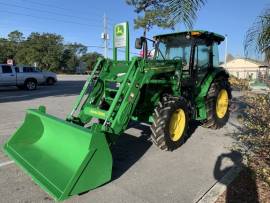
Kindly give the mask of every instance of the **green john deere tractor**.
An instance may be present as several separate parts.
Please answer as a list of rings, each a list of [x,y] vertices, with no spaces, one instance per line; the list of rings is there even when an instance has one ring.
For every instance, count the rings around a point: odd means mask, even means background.
[[[130,120],[142,121],[151,123],[152,139],[155,144],[163,150],[175,150],[185,142],[188,136],[187,131],[191,120],[199,120],[204,127],[216,129],[223,127],[228,120],[231,91],[227,72],[219,66],[218,44],[225,40],[223,36],[208,31],[196,31],[182,32],[155,36],[152,41],[143,37],[136,40],[136,48],[143,49],[143,57],[135,57],[129,62],[129,47],[128,24],[124,23],[115,26],[114,43],[114,60],[99,58],[91,74],[85,84],[71,112],[64,121],[47,114],[44,106],[28,110],[24,123],[7,142],[4,146],[4,151],[48,193],[58,200],[63,200],[73,195],[82,193],[110,181],[113,162],[110,147],[126,129]],[[117,61],[117,51],[118,47],[126,47],[126,61]],[[154,45],[153,51],[148,51],[149,40]],[[98,123],[92,123],[93,119],[98,120]]]

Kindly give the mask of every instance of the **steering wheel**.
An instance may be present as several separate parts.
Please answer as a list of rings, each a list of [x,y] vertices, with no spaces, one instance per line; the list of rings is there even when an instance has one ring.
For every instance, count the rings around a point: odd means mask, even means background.
[[[172,60],[182,60],[182,57],[176,56],[172,58],[174,59]]]
[[[208,67],[209,66],[209,62],[206,62],[206,63],[200,66],[201,67],[198,67],[203,69]]]

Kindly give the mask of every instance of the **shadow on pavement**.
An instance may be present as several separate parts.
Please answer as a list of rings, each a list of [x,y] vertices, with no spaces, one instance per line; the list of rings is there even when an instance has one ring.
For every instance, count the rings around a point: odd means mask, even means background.
[[[113,145],[112,149],[113,161],[114,159],[113,167],[112,180],[114,180],[118,178],[122,175],[144,155],[151,146],[152,142],[150,137],[151,133],[150,127],[137,122],[130,122],[132,123],[128,126],[142,131],[140,136],[138,137],[133,136],[125,133],[121,136],[115,145]],[[200,124],[199,122],[195,121],[191,121],[188,133],[187,139],[192,135]]]
[[[127,171],[139,160],[143,157],[143,156],[153,144],[150,137],[151,133],[150,127],[141,123],[137,122],[130,122],[128,128],[134,128],[141,131],[141,135],[138,137],[125,133],[122,134],[117,141],[112,147],[111,150],[113,158],[112,178],[110,182],[103,184],[105,185],[119,178]],[[200,122],[196,121],[191,121],[188,132],[187,141],[195,131],[200,124]],[[84,195],[90,191],[87,191],[80,194],[80,195]]]
[[[61,81],[52,86],[38,86],[37,90],[31,91],[24,90],[20,90],[15,87],[1,87],[0,90],[0,103],[9,102],[25,101],[40,98],[51,96],[64,96],[79,95],[79,94],[82,89],[85,82],[86,81]]]
[[[191,120],[189,124],[189,127],[187,132],[188,136],[187,135],[186,141],[191,137],[196,130],[201,124],[201,122],[195,120]]]
[[[226,203],[259,203],[258,196],[257,187],[255,179],[252,170],[242,163],[243,159],[241,153],[236,151],[231,151],[233,152],[221,154],[217,159],[214,170],[214,176],[217,181],[227,186],[227,188],[225,196]],[[236,166],[240,167],[242,168],[242,172],[240,172],[240,174],[232,183],[228,184],[227,180],[223,178],[228,172]],[[230,159],[233,163],[233,165],[225,168],[222,168],[222,163],[224,159]]]
[[[129,126],[139,130],[141,130],[141,135],[138,137],[133,136],[125,133],[121,135],[116,144],[112,146],[113,166],[112,177],[112,181],[119,178],[122,175],[133,165],[144,155],[151,146],[152,144],[150,137],[151,132],[149,127],[144,125],[142,125],[139,123],[132,122]]]

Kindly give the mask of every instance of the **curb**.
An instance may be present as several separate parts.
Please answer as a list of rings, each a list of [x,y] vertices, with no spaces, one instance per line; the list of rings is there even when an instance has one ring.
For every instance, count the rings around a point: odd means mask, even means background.
[[[233,167],[227,174],[222,177],[220,181],[216,181],[214,185],[200,198],[196,201],[194,202],[197,203],[214,203],[219,197],[221,195],[226,191],[227,187],[239,174],[242,170],[243,169],[241,163],[239,163],[239,164]],[[248,162],[247,161],[244,157],[242,165],[243,163],[244,165]]]

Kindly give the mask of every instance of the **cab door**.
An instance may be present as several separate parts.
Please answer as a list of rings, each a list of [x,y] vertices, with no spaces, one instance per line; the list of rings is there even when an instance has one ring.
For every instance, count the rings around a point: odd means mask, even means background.
[[[8,65],[2,65],[0,69],[0,84],[3,85],[16,85],[16,72],[15,74],[12,68],[12,66]]]
[[[194,52],[194,62],[195,76],[197,85],[201,84],[201,82],[202,82],[212,66],[212,60],[210,59],[211,49],[212,51],[212,47],[211,45],[207,46],[204,40],[201,40],[196,43],[196,44]]]

